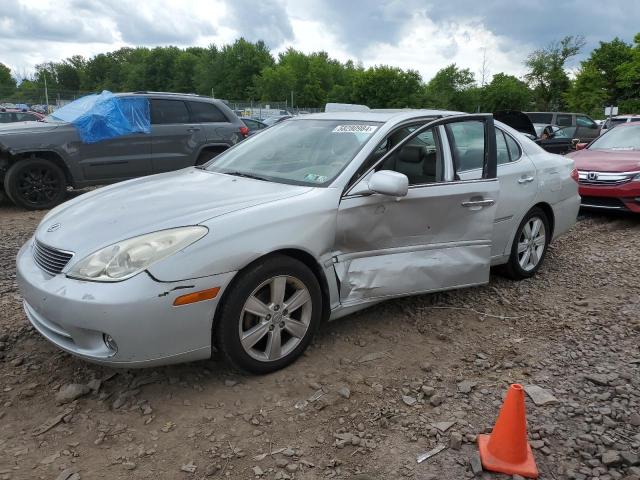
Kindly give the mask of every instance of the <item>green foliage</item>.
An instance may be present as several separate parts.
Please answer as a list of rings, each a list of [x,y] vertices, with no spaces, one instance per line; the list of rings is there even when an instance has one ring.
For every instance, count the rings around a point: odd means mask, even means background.
[[[492,81],[483,88],[482,95],[482,106],[484,111],[493,112],[500,110],[528,110],[531,108],[532,94],[527,85],[522,81],[513,76],[502,73],[498,73],[493,77]]]
[[[438,73],[428,82],[424,90],[424,101],[426,105],[431,108],[457,110],[471,112],[476,111],[478,105],[479,93],[473,73],[468,69],[459,69],[454,63],[436,72]]]
[[[6,97],[12,95],[15,91],[16,87],[16,83],[15,79],[11,76],[11,71],[8,67],[1,63],[0,64],[0,97]]]
[[[568,59],[578,54],[585,44],[583,37],[566,36],[558,42],[553,43],[544,49],[537,50],[530,54],[525,63],[530,70],[525,76],[534,92],[535,105],[538,110],[561,110],[565,108],[564,94],[570,88],[570,81],[565,69],[565,65]]]

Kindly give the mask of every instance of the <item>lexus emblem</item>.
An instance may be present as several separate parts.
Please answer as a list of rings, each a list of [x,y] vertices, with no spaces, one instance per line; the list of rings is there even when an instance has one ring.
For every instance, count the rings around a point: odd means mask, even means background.
[[[61,224],[59,223],[55,223],[48,227],[47,232],[53,232],[57,230],[61,227]]]
[[[598,178],[598,173],[596,172],[588,172],[587,177],[588,180],[593,181],[597,180]]]

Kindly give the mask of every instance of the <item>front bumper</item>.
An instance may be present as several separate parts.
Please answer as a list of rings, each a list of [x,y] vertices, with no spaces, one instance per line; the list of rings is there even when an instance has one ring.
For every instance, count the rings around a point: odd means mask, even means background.
[[[145,272],[122,282],[104,283],[75,280],[60,274],[52,276],[41,270],[33,261],[32,240],[22,247],[17,257],[17,281],[24,300],[23,304],[29,321],[42,335],[61,349],[92,362],[121,367],[145,367],[210,358],[212,325],[216,308],[224,290],[236,272],[177,282],[158,282]],[[177,296],[220,286],[220,291],[215,299],[177,307],[172,304]],[[110,349],[104,341],[105,334],[111,336],[117,345],[117,350]]]
[[[629,211],[637,213],[640,213],[640,181],[629,181],[623,184],[610,186],[602,185],[579,185],[579,192],[582,198],[582,207],[609,210]]]

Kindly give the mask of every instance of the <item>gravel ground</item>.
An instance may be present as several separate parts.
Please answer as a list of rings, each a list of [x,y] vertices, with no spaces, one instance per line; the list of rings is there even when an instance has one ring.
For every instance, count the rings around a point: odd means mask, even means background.
[[[537,278],[515,283],[493,275],[489,286],[391,301],[323,327],[311,348],[296,364],[282,371],[262,377],[237,375],[218,360],[147,370],[117,370],[93,366],[59,351],[34,332],[24,317],[15,283],[14,259],[19,246],[27,240],[42,215],[0,206],[0,479],[163,479],[222,478],[307,479],[326,478],[391,479],[402,478],[455,480],[473,477],[477,466],[476,435],[491,429],[509,383],[540,386],[548,396],[536,402],[527,396],[528,435],[543,479],[640,479],[640,350],[639,218],[628,216],[585,215],[572,231],[553,245]],[[418,465],[415,457],[440,445],[447,448]],[[504,478],[508,476],[476,472],[477,477]]]

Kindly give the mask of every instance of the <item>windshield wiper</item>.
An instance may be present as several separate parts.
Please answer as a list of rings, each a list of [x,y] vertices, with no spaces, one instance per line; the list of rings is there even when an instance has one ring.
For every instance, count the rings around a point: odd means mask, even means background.
[[[228,172],[219,172],[224,174],[231,175],[245,178],[249,178],[264,181],[270,181],[270,180],[264,177],[257,175],[249,173],[237,171],[230,171]]]

